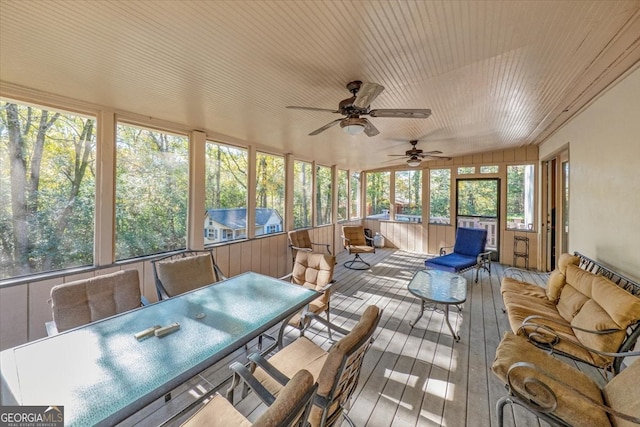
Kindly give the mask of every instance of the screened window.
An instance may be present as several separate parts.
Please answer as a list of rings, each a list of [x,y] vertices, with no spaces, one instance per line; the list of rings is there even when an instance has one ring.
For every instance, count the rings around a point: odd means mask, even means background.
[[[418,170],[408,170],[406,171],[399,171],[395,172],[395,195],[396,211],[395,220],[405,222],[422,222],[422,171]]]
[[[300,228],[311,227],[312,223],[312,167],[311,163],[296,160],[294,163],[294,181],[293,224],[294,229]]]
[[[490,165],[486,166],[480,166],[480,173],[483,174],[495,174],[499,172],[499,166],[495,165]]]
[[[374,172],[372,173],[367,173],[366,199],[367,213],[367,218],[376,219],[389,219],[390,203],[390,172]]]
[[[430,209],[429,222],[433,224],[451,224],[450,208],[451,186],[451,169],[432,169],[430,172]]]
[[[186,228],[188,177],[188,137],[175,135],[119,123],[116,132],[116,260],[124,259],[179,249],[186,248]]]
[[[95,118],[29,106],[12,102],[0,102],[0,205],[0,279],[93,264],[95,192]]]
[[[247,185],[248,157],[247,150],[210,141],[207,141],[206,147],[205,204],[206,213],[205,224],[209,220],[213,221],[213,227],[220,230],[220,241],[226,241],[247,238]],[[205,239],[205,244],[217,243],[217,240]]]
[[[337,211],[338,221],[343,221],[348,219],[347,215],[348,199],[347,187],[348,181],[348,172],[345,170],[338,170],[337,187],[337,204],[338,202]]]
[[[330,224],[332,221],[332,187],[331,183],[332,179],[331,174],[331,168],[323,166],[316,166],[316,224],[321,225]]]
[[[534,165],[512,165],[507,167],[507,229],[533,230],[534,226]]]
[[[283,231],[283,222],[285,210],[285,164],[284,157],[268,154],[258,152],[256,159],[256,228],[255,235],[269,234],[276,233]]]
[[[360,172],[352,172],[350,182],[350,210],[349,214],[351,219],[356,219],[361,217],[360,206],[361,183],[360,178]]]
[[[475,174],[475,170],[476,170],[474,166],[470,166],[466,167],[459,167],[457,171],[457,172],[459,175],[470,174]]]

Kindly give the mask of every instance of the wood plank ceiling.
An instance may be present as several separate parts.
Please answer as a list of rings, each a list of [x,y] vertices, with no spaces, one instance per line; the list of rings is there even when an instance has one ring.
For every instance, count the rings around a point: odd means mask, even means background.
[[[388,154],[400,154],[409,148],[408,139],[421,139],[418,147],[454,156],[539,143],[608,85],[640,60],[640,1],[359,1],[59,1],[28,1],[0,0],[0,80],[5,88],[24,87],[216,133],[221,139],[271,148],[323,163],[365,169],[390,165]],[[332,113],[284,109],[288,104],[336,109],[339,101],[350,96],[345,83],[355,79],[379,83],[387,89],[372,103],[372,108],[432,108],[430,119],[369,118],[381,132],[375,137],[345,135],[337,125],[314,137],[307,134],[339,116]]]

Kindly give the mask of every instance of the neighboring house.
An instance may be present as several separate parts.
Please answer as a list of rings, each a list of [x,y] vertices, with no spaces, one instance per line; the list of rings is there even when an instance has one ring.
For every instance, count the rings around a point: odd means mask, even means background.
[[[204,243],[208,244],[246,238],[247,234],[247,208],[229,208],[227,209],[208,209],[205,214],[204,233]],[[283,231],[283,221],[281,216],[276,210],[268,208],[258,208],[256,211],[256,229],[255,236],[274,233]]]

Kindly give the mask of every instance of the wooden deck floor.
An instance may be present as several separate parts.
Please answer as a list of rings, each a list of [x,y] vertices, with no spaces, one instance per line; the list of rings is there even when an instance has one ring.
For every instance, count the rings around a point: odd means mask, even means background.
[[[388,426],[496,426],[495,402],[507,392],[490,371],[496,348],[504,331],[509,330],[508,320],[503,312],[499,286],[505,266],[493,262],[491,278],[483,272],[477,285],[473,281],[475,272],[464,273],[468,283],[468,297],[461,313],[452,308],[449,317],[452,325],[462,338],[455,344],[440,311],[427,311],[413,329],[408,325],[419,313],[419,300],[407,291],[407,284],[416,270],[423,268],[425,255],[384,249],[365,257],[373,266],[368,271],[352,271],[341,266],[348,256],[341,253],[335,277],[336,283],[332,303],[332,321],[349,329],[356,323],[367,305],[376,304],[384,310],[374,343],[366,357],[359,383],[348,414],[357,426],[383,427]],[[158,425],[179,407],[193,400],[229,375],[228,365],[233,360],[246,360],[243,350],[172,392],[172,401],[158,401],[124,422],[122,426],[145,426]],[[505,425],[521,427],[547,425],[521,409],[507,410]],[[251,419],[257,417],[263,409],[251,394],[236,406]],[[309,335],[317,343],[328,348],[330,344],[323,330],[312,327]],[[543,285],[547,275],[526,273],[526,281]],[[179,425],[187,415],[171,420],[167,425]],[[298,336],[293,332],[287,335],[288,341]],[[578,366],[593,373],[587,366]]]

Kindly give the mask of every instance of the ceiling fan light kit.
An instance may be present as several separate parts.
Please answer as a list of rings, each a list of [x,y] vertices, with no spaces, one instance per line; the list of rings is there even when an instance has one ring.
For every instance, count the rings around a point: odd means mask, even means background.
[[[417,158],[412,158],[408,160],[407,161],[408,166],[413,167],[417,167],[421,164],[421,160]]]
[[[365,130],[365,122],[364,124],[365,119],[355,118],[346,118],[339,123],[344,132],[350,135],[357,135],[363,133]]]
[[[352,93],[351,97],[340,101],[337,111],[324,108],[292,106],[288,106],[285,108],[327,112],[341,114],[346,117],[342,119],[337,119],[308,134],[311,136],[316,135],[339,123],[344,132],[351,135],[357,135],[363,133],[370,137],[380,134],[378,130],[368,119],[359,116],[368,115],[374,117],[397,118],[428,118],[431,114],[431,109],[383,109],[371,110],[370,105],[374,99],[384,91],[384,87],[376,83],[364,82],[358,80],[347,83],[346,88]]]

